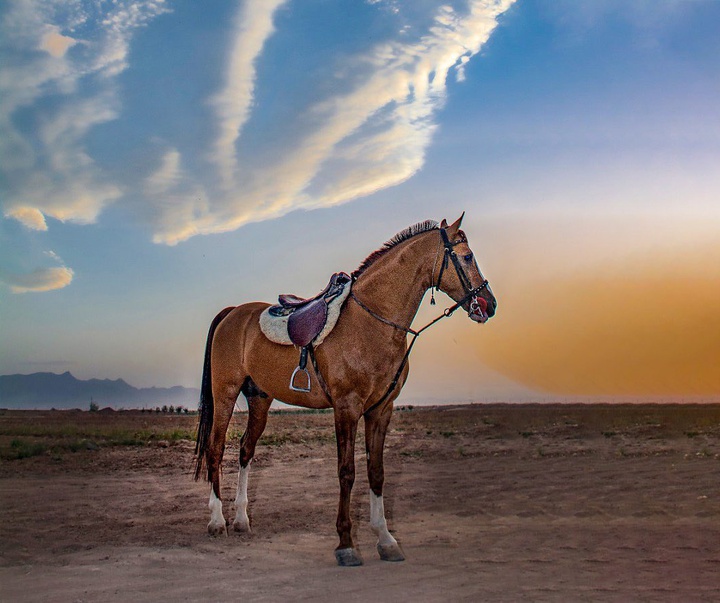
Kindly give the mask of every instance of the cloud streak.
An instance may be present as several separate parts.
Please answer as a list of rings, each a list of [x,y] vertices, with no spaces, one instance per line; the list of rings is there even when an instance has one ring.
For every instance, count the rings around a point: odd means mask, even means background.
[[[254,93],[255,80],[257,76],[255,62],[261,53],[266,40],[274,33],[273,18],[275,12],[288,0],[266,0],[262,2],[245,2],[237,13],[234,38],[226,71],[223,89],[211,100],[217,116],[219,134],[214,144],[213,157],[221,176],[223,188],[230,191],[236,183],[234,179],[237,168],[236,147],[242,128],[249,116]]]

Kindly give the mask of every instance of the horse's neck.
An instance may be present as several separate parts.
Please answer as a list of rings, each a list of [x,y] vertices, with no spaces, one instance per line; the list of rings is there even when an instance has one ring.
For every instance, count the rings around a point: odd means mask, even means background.
[[[424,233],[402,243],[377,260],[358,279],[353,288],[359,299],[381,317],[406,327],[410,326],[418,310],[424,294],[431,285],[432,255],[437,249],[436,233]]]

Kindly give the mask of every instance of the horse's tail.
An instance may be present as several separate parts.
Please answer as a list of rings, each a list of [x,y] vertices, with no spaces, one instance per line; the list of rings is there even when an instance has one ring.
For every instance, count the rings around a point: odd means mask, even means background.
[[[196,464],[194,478],[198,480],[206,463],[206,454],[213,423],[214,409],[214,403],[212,391],[211,364],[211,356],[212,344],[215,331],[220,322],[235,308],[229,307],[223,310],[215,317],[210,326],[206,343],[199,409],[199,418],[195,450]]]

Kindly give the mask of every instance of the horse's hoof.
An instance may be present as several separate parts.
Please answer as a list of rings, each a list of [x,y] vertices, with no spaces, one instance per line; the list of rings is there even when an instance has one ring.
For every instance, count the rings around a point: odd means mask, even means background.
[[[395,544],[385,545],[377,544],[377,550],[382,561],[397,562],[404,561],[405,557],[399,545],[400,544]]]
[[[250,535],[252,532],[249,522],[240,520],[235,520],[233,523],[233,532],[240,533]]]
[[[336,559],[339,566],[347,567],[352,566],[358,566],[363,565],[363,560],[358,551],[352,548],[347,548],[343,549],[336,549],[335,552]]]
[[[214,523],[212,522],[208,524],[208,534],[214,537],[223,536],[227,536],[227,528],[225,524]]]

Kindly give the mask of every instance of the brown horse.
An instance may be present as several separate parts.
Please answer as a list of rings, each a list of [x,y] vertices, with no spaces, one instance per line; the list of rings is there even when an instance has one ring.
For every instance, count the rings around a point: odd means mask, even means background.
[[[289,390],[288,382],[298,360],[298,349],[271,342],[260,330],[259,317],[269,304],[257,302],[224,309],[213,321],[208,334],[203,375],[197,444],[196,480],[205,465],[211,486],[209,534],[218,536],[227,533],[220,495],[220,467],[225,445],[226,433],[239,392],[243,392],[248,404],[248,424],[241,441],[234,531],[249,532],[247,485],[249,468],[258,440],[264,430],[272,399],[307,408],[333,408],[337,443],[340,496],[336,526],[340,541],[335,553],[339,565],[359,565],[363,563],[351,537],[350,498],[355,476],[354,453],[358,422],[364,416],[372,530],[378,535],[378,553],[383,560],[404,561],[402,550],[388,530],[383,508],[383,446],[394,403],[407,378],[408,332],[425,292],[432,287],[442,290],[457,302],[453,308],[462,307],[475,322],[484,322],[496,312],[495,299],[476,262],[461,227],[462,215],[453,225],[426,221],[402,231],[369,256],[352,275],[352,290],[331,333],[314,352],[313,389],[307,393]]]

